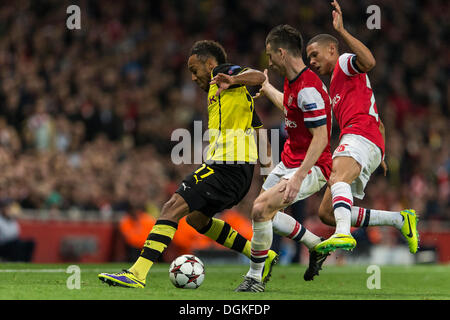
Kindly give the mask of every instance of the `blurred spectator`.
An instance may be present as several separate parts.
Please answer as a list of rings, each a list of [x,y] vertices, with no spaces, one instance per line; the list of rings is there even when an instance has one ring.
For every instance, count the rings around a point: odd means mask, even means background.
[[[119,229],[125,241],[126,247],[127,261],[133,262],[137,259],[144,244],[147,239],[148,235],[153,227],[156,221],[156,219],[151,216],[147,213],[135,207],[130,206],[130,207],[126,214],[122,216],[122,217],[119,223]]]
[[[0,260],[4,260],[14,262],[31,262],[35,243],[31,240],[24,240],[20,238],[20,228],[19,223],[15,220],[19,209],[15,203],[11,201],[5,200],[0,203]]]
[[[267,67],[263,44],[267,33],[276,24],[288,23],[300,29],[306,41],[318,33],[334,33],[331,23],[331,7],[327,2],[303,1],[222,1],[82,1],[82,30],[65,29],[65,9],[71,1],[40,1],[22,0],[0,3],[0,169],[0,199],[11,198],[27,209],[51,208],[57,214],[58,210],[75,209],[101,210],[106,218],[112,210],[122,210],[130,193],[138,190],[155,207],[161,207],[181,180],[196,165],[174,165],[169,156],[174,143],[170,139],[173,129],[191,128],[194,120],[206,121],[206,95],[193,84],[186,66],[187,54],[194,41],[207,38],[221,42],[227,50],[230,61],[259,69]],[[365,24],[367,1],[341,2],[348,29],[372,49],[378,65],[370,75],[380,115],[385,124],[387,141],[386,159],[390,169],[388,178],[375,174],[367,188],[365,206],[389,210],[412,207],[420,212],[421,220],[448,221],[450,217],[450,143],[448,57],[449,3],[443,0],[423,1],[385,1],[378,1],[382,18],[380,30],[368,30]],[[282,128],[281,114],[265,99],[256,100],[256,108],[267,128]],[[306,200],[305,207],[312,207],[305,219],[316,216],[317,200],[313,197]],[[271,81],[281,90],[282,80],[270,72]],[[260,186],[255,184],[249,194],[256,195]],[[334,129],[334,144],[339,133]]]

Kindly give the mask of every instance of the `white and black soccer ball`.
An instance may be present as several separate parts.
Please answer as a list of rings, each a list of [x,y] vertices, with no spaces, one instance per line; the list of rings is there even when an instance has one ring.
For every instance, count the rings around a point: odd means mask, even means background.
[[[196,289],[201,285],[204,280],[205,274],[204,265],[202,261],[197,257],[193,255],[187,254],[180,256],[173,260],[169,268],[169,277],[171,281],[177,288],[192,289]]]

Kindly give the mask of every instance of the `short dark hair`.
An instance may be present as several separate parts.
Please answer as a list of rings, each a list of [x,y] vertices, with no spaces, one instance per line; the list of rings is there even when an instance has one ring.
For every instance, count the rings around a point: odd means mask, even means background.
[[[320,34],[315,36],[308,41],[307,46],[308,46],[313,43],[324,44],[334,43],[335,44],[337,49],[339,48],[339,41],[333,36],[329,34]]]
[[[301,56],[303,48],[303,39],[300,31],[289,25],[280,25],[273,28],[269,33],[266,38],[266,45],[269,44],[271,45],[273,49],[283,48],[289,51],[292,55],[297,56]]]
[[[197,55],[201,59],[206,59],[210,57],[215,58],[218,64],[223,64],[227,62],[227,56],[225,51],[222,45],[215,41],[211,40],[202,40],[196,42],[193,46],[190,51],[190,55],[188,56]]]

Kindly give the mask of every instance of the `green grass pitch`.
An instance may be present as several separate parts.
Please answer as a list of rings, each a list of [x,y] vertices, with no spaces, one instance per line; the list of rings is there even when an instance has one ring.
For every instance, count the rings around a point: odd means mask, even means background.
[[[69,264],[30,264],[0,263],[0,300],[7,300],[158,300],[342,300],[450,300],[450,265],[380,266],[379,281],[380,288],[369,289],[366,283],[376,284],[369,278],[375,274],[365,266],[325,266],[320,275],[310,282],[304,282],[303,276],[306,266],[302,265],[276,266],[273,271],[273,275],[264,293],[237,293],[232,291],[238,286],[247,270],[248,265],[206,265],[206,273],[205,280],[200,288],[193,290],[175,288],[170,282],[168,276],[168,264],[156,264],[152,269],[145,289],[132,289],[108,286],[98,280],[97,274],[101,272],[116,272],[129,266],[128,264],[80,264],[80,289],[68,289],[67,282],[72,273],[66,273]]]

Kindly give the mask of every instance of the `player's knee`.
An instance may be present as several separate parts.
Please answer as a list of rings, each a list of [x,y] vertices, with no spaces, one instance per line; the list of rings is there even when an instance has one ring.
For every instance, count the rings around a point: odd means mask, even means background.
[[[330,175],[330,177],[328,181],[327,182],[329,187],[331,187],[333,185],[338,182],[344,181],[344,179],[340,173],[334,170],[333,170]]]
[[[176,202],[176,198],[173,196],[166,202],[165,202],[162,208],[161,212],[161,216],[169,216],[173,210],[172,210]]]
[[[187,204],[182,197],[177,194],[175,194],[163,205],[160,217],[160,219],[170,220],[173,221],[177,221],[179,220],[189,213],[189,209]]]
[[[331,174],[330,177],[327,182],[327,185],[330,187],[337,182],[336,179],[335,175]]]

